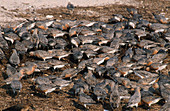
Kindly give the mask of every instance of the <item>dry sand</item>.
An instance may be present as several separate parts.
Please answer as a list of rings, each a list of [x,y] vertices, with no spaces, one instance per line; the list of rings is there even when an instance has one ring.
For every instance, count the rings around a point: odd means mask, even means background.
[[[90,6],[99,5],[114,4],[135,5],[138,3],[133,0],[48,0],[50,1],[44,0],[1,0],[0,3],[1,1],[1,6],[3,6],[8,9],[24,8],[28,8],[32,7],[32,6],[36,8],[45,7],[51,7],[62,6],[66,6],[69,1],[75,5],[76,6]]]
[[[34,11],[36,9],[44,8],[48,8],[61,7],[59,6],[65,7],[69,1],[75,5],[76,6],[81,6],[85,7],[90,6],[95,6],[111,4],[116,4],[131,5],[136,6],[140,3],[133,0],[48,0],[50,1],[44,0],[0,0],[0,25],[2,25],[12,23],[18,21],[22,21],[26,20],[24,18],[16,17],[19,13],[25,13],[25,10],[30,9],[28,10]]]

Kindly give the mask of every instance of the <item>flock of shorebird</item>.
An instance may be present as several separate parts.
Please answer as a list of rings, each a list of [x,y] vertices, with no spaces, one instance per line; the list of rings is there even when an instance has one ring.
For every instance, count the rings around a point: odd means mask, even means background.
[[[28,76],[46,70],[60,71],[61,75],[50,75],[50,74],[33,78],[33,85],[35,85],[35,90],[46,95],[58,89],[62,90],[62,88],[68,86],[72,83],[74,83],[73,87],[75,96],[78,97],[80,102],[84,104],[84,106],[92,104],[97,104],[109,101],[110,105],[112,109],[120,107],[122,99],[127,99],[129,100],[125,107],[137,107],[142,104],[143,104],[149,107],[153,104],[157,103],[161,100],[163,100],[164,104],[161,109],[162,111],[166,111],[170,110],[170,81],[169,76],[161,73],[161,70],[165,69],[168,64],[163,61],[168,57],[170,46],[170,27],[168,20],[162,15],[152,14],[158,22],[156,23],[152,23],[142,18],[136,9],[132,8],[126,10],[130,13],[130,18],[117,14],[116,14],[106,23],[98,21],[78,20],[70,20],[66,19],[62,20],[43,20],[27,21],[20,24],[15,27],[1,28],[0,31],[0,60],[6,59],[8,61],[5,65],[8,78],[3,81],[7,84],[10,84],[12,91],[16,93],[22,89],[22,84],[20,80],[25,76]],[[11,49],[12,53],[8,58],[6,51]],[[25,63],[20,64],[25,55],[29,59],[25,59]],[[69,9],[75,8],[70,3]],[[32,62],[27,60],[32,59]]]

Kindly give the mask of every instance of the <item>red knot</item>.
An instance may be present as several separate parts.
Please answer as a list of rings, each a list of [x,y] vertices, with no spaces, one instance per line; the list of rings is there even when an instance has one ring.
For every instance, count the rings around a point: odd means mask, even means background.
[[[83,92],[83,88],[80,89],[79,97],[79,101],[84,104],[84,107],[86,107],[86,105],[89,105],[97,103],[88,95]]]
[[[19,65],[20,61],[20,59],[17,53],[16,49],[12,49],[12,53],[13,52],[9,59],[9,62],[14,65],[16,66]]]
[[[134,106],[138,107],[139,102],[140,104],[141,98],[140,87],[137,87],[134,94],[133,94],[129,100],[128,105],[128,107],[133,107]]]
[[[117,108],[119,107],[120,103],[120,95],[118,90],[118,86],[119,87],[117,83],[115,84],[113,85],[115,86],[111,85],[111,92],[109,102],[110,100],[110,104],[112,108],[112,109]]]
[[[12,88],[14,95],[16,92],[20,92],[20,91],[22,88],[22,83],[18,80],[12,80],[11,84],[11,88]]]

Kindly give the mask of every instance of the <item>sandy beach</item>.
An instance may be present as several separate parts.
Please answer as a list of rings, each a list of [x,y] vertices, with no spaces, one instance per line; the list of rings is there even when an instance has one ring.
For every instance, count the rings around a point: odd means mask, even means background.
[[[76,6],[80,6],[84,7],[91,6],[101,6],[111,4],[116,4],[131,5],[136,6],[140,3],[139,2],[132,0],[104,0],[106,1],[100,0],[50,0],[48,3],[47,0],[0,0],[0,25],[5,25],[7,23],[13,23],[15,21],[23,21],[26,19],[18,17],[15,16],[21,13],[25,13],[25,10],[28,10],[33,11],[37,9],[44,8],[48,8],[61,7],[66,7],[68,2],[70,2],[74,4]]]

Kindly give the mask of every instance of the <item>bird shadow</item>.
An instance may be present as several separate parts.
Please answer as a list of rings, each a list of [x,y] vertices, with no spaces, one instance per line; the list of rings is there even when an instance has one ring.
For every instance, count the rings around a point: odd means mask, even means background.
[[[64,12],[61,14],[68,15],[72,15],[69,13]]]
[[[6,85],[1,86],[1,88],[6,90],[6,94],[7,94],[13,98],[15,98],[18,94],[19,92],[14,93],[11,88],[9,84],[4,84]]]
[[[0,88],[7,89],[9,89],[7,90],[11,89],[9,84],[6,84],[0,87]]]
[[[42,93],[39,93],[35,91],[36,92],[32,93],[33,95],[41,98],[53,98],[48,94],[46,95]]]
[[[152,108],[150,107],[145,104],[144,104],[139,107],[141,107],[146,110],[150,110]]]
[[[161,105],[162,107],[165,103],[165,100],[163,99],[161,99],[157,104]]]
[[[30,88],[34,91],[33,94],[35,96],[42,98],[52,98],[48,95],[46,95],[42,93],[37,92],[35,88],[35,86],[30,86]]]
[[[33,105],[29,103],[28,104],[24,104],[20,103],[22,104],[19,103],[19,104],[11,106],[1,111],[25,111],[25,108],[29,107],[27,108],[34,110],[35,110],[35,109]]]
[[[134,108],[128,107],[127,103],[126,105],[122,106],[122,111],[137,111],[138,109],[138,107],[132,107]]]
[[[103,102],[102,104],[104,109],[107,110],[112,111],[113,110],[109,103]]]
[[[66,92],[69,96],[66,97],[70,98],[75,98],[74,88],[73,90],[72,88],[67,92]]]
[[[55,92],[53,93],[60,94],[65,93],[65,92],[61,90],[62,91],[58,90],[60,91],[56,90],[52,92]]]
[[[4,80],[8,78],[7,73],[6,75],[3,71],[2,73],[2,77],[3,75]]]
[[[15,106],[12,106],[8,108],[1,111],[21,111],[23,109]]]
[[[72,99],[73,104],[76,108],[84,111],[88,111],[89,110],[84,107],[84,106],[73,100]]]

